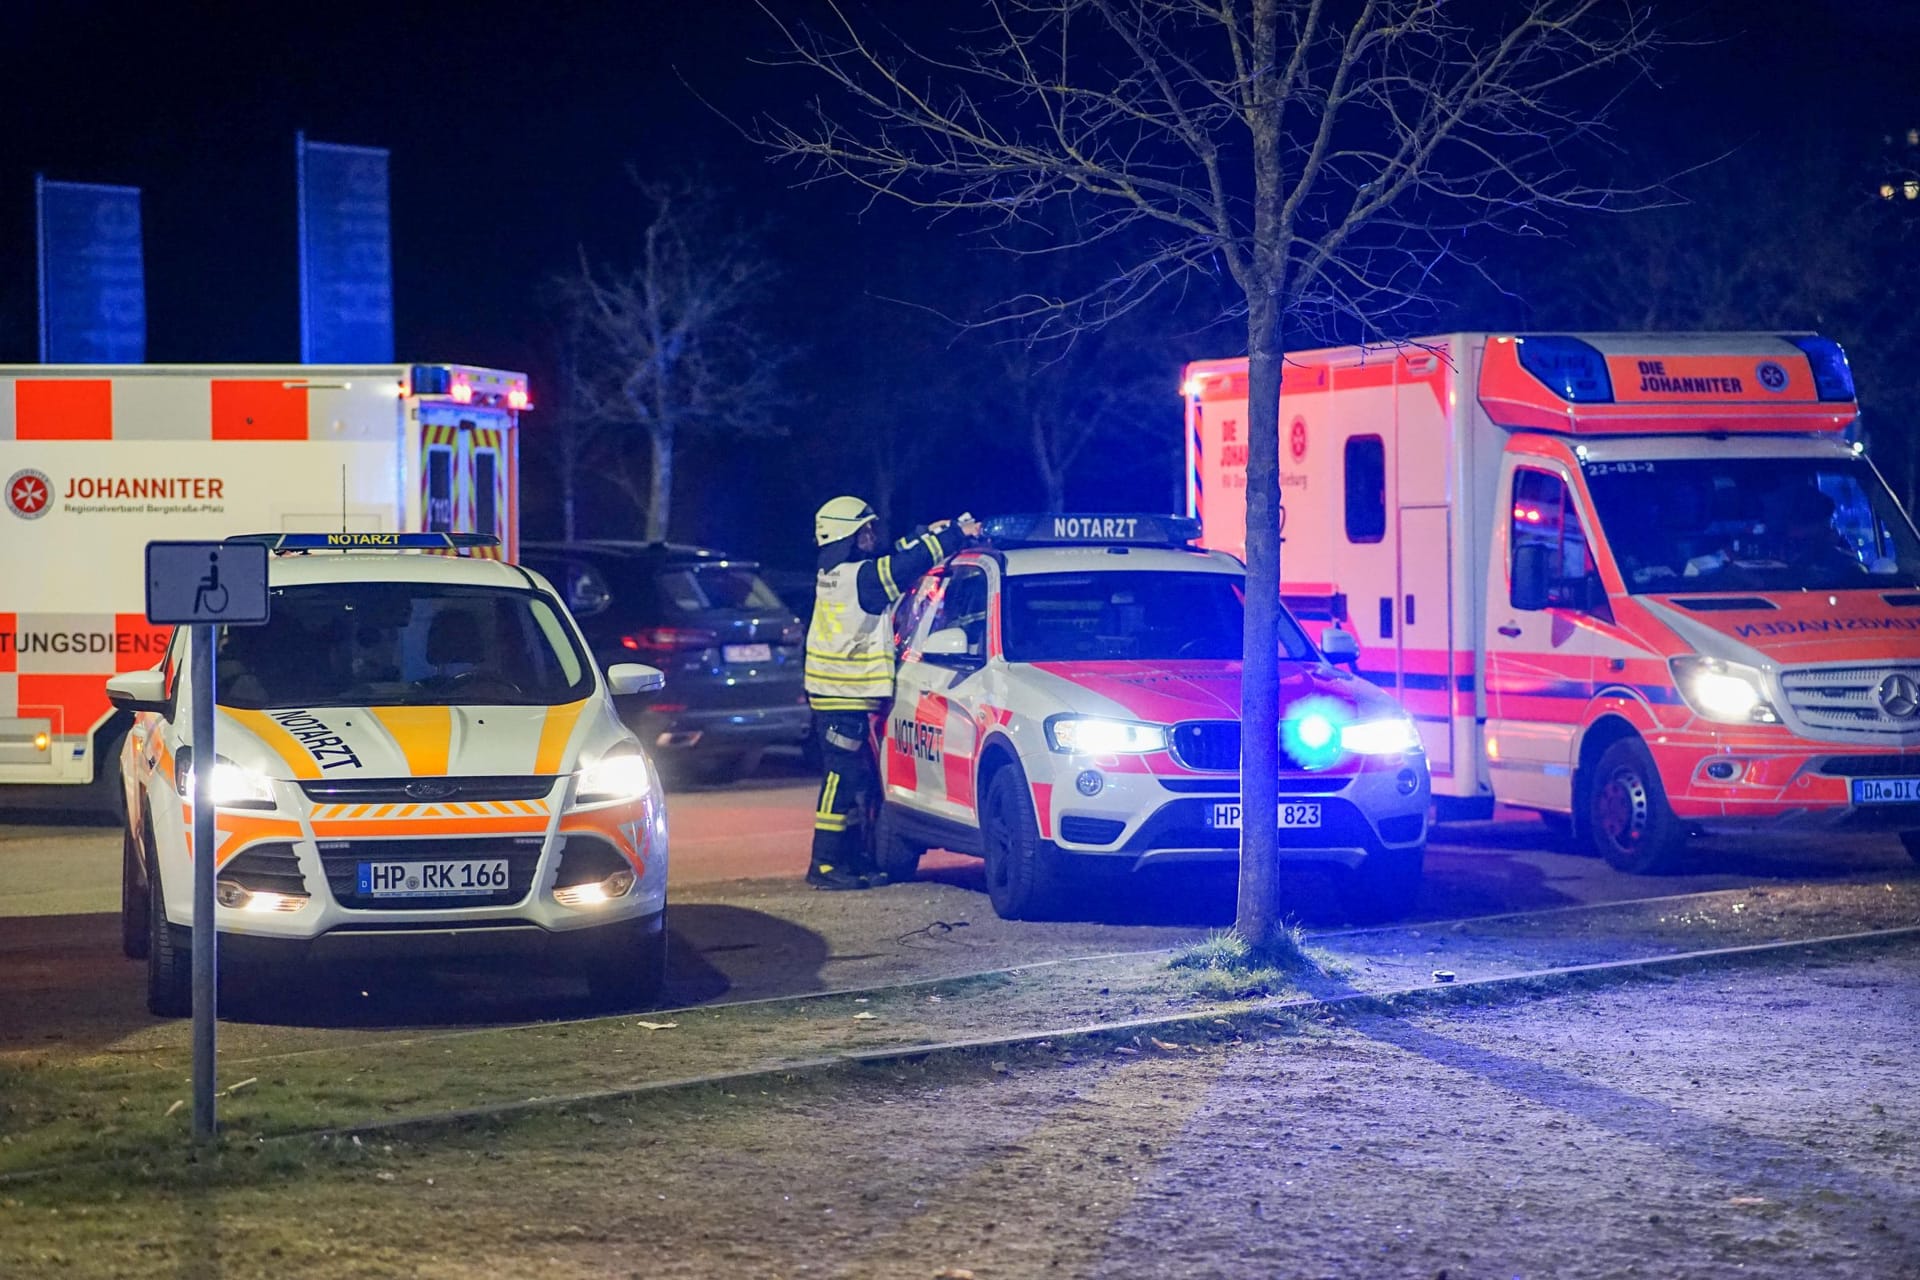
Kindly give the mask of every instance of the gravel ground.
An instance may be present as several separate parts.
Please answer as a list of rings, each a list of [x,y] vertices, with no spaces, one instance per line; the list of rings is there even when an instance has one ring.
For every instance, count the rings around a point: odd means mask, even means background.
[[[39,1183],[0,1191],[0,1275],[740,1276],[973,1277],[1657,1277],[1920,1276],[1920,1103],[1910,1088],[1920,994],[1920,947],[1887,944],[1844,957],[1780,959],[1515,1003],[1311,1023],[1256,1042],[1161,1048],[1030,1067],[1030,1059],[863,1072],[736,1097],[709,1091],[380,1149],[376,1143],[335,1155],[270,1151],[206,1184],[126,1179]]]

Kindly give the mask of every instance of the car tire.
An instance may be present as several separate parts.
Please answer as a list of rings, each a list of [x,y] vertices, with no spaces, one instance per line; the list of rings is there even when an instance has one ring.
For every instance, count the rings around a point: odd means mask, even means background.
[[[1064,895],[1059,855],[1039,835],[1031,795],[1024,774],[1016,764],[995,772],[989,784],[982,819],[982,839],[989,899],[997,915],[1008,920],[1043,920],[1055,918],[1062,908]]]
[[[666,980],[669,946],[666,922],[663,918],[657,931],[648,935],[632,950],[601,961],[588,974],[589,993],[593,1002],[603,1008],[623,1011],[652,1007],[660,1001]]]
[[[147,954],[147,1002],[150,1013],[157,1017],[176,1018],[189,1016],[192,1011],[192,930],[171,925],[166,916],[160,877],[153,861],[148,860],[148,880],[149,944]]]
[[[1902,832],[1900,838],[1903,845],[1908,854],[1917,861],[1920,861],[1920,830]]]
[[[1686,847],[1687,829],[1671,811],[1650,752],[1638,737],[1623,737],[1607,747],[1591,772],[1583,797],[1585,825],[1592,848],[1615,869],[1632,874],[1658,875],[1676,870]]]
[[[123,832],[122,884],[121,889],[121,921],[123,954],[130,959],[146,959],[149,949],[151,933],[150,907],[146,890],[139,873],[140,846],[129,829]]]
[[[1371,851],[1358,867],[1349,869],[1338,879],[1337,890],[1341,905],[1348,918],[1358,923],[1382,922],[1402,918],[1412,910],[1422,883],[1425,845],[1410,849],[1383,849]]]
[[[892,881],[897,882],[912,879],[916,876],[921,859],[928,846],[903,835],[891,809],[881,805],[876,822],[873,854],[876,867]]]

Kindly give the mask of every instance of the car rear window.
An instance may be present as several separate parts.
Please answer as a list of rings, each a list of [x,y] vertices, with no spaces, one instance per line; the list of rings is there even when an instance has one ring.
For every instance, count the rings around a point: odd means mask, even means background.
[[[786,606],[754,570],[739,566],[692,566],[660,572],[655,580],[661,596],[668,606],[683,613],[697,613],[717,611],[744,611],[758,613],[786,613]]]

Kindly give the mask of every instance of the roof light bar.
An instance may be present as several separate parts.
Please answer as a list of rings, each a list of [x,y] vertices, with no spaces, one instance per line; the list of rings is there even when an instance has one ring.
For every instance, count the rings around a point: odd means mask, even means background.
[[[227,538],[228,542],[264,543],[274,552],[329,550],[441,550],[498,547],[500,539],[491,535],[445,532],[398,533],[380,532],[339,532],[335,533],[270,533],[239,535]]]
[[[1113,513],[1042,513],[1038,514],[994,516],[982,522],[985,539],[996,547],[1064,545],[1129,545],[1183,548],[1201,536],[1200,521],[1191,518],[1157,514]]]

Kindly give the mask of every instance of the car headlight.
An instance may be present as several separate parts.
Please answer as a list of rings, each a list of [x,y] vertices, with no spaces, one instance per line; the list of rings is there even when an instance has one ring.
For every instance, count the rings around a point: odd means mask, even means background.
[[[1708,720],[1731,724],[1779,724],[1779,714],[1766,697],[1763,674],[1753,667],[1697,655],[1671,658],[1669,664],[1677,688],[1687,704],[1695,713]]]
[[[217,757],[211,787],[214,806],[221,808],[272,809],[276,807],[271,780],[264,775],[243,767],[224,757]],[[183,748],[176,754],[176,789],[181,798],[190,801],[194,798],[195,772],[191,748]]]
[[[1167,749],[1167,731],[1164,725],[1087,716],[1060,716],[1047,720],[1045,727],[1049,747],[1056,752],[1100,755],[1148,753]]]
[[[650,769],[645,756],[637,750],[621,751],[617,750],[580,769],[575,794],[575,803],[596,803],[637,800],[646,795],[651,788]]]
[[[1390,715],[1359,721],[1342,726],[1339,732],[1341,747],[1347,752],[1364,755],[1388,755],[1405,754],[1420,750],[1422,745],[1416,728],[1410,716],[1403,714]]]

